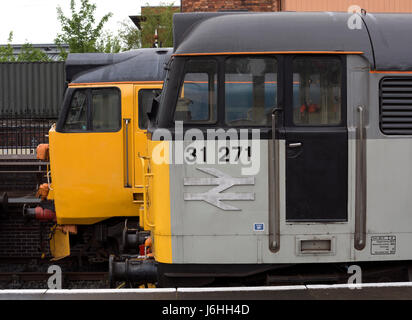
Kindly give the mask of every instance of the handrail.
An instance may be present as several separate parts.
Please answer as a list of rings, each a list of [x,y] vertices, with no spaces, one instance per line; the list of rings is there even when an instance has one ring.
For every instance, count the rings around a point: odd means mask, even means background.
[[[144,194],[144,220],[147,225],[152,228],[155,227],[155,222],[150,221],[149,216],[148,208],[149,206],[149,199],[148,199],[150,183],[149,180],[154,175],[151,173],[147,173],[146,175],[145,173],[145,178],[147,178],[147,185],[144,186],[145,189]]]
[[[365,135],[364,112],[364,106],[358,106],[357,109],[359,116],[358,124],[356,128],[356,175],[355,198],[355,249],[360,250],[364,250],[366,243],[366,146]]]
[[[126,178],[125,187],[129,188],[130,187],[131,187],[129,180],[129,135],[128,130],[129,124],[131,119],[124,119],[125,127],[125,136],[124,140],[125,150],[125,160]]]
[[[151,168],[150,163],[151,157],[144,156],[140,154],[140,151],[137,156],[144,161],[143,162],[147,161],[147,173],[143,173],[143,190],[144,188],[143,197],[143,214],[144,220],[147,225],[152,228],[155,227],[155,223],[150,221],[149,216],[148,208],[149,206],[149,197],[150,179],[154,176],[151,172]],[[143,169],[146,171],[146,168]]]
[[[277,252],[280,247],[280,214],[279,173],[279,142],[276,138],[276,125],[278,113],[281,109],[274,109],[272,115],[272,138],[271,143],[269,143],[269,212],[269,249],[273,252]]]

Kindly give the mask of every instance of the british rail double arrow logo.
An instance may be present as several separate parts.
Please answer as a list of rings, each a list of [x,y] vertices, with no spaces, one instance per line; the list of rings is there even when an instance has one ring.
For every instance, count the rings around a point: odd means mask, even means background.
[[[241,209],[227,204],[221,201],[230,200],[255,200],[255,193],[222,193],[226,190],[237,185],[254,185],[255,183],[254,177],[239,178],[235,178],[216,169],[212,168],[195,168],[198,170],[215,177],[216,178],[184,178],[184,186],[217,186],[204,193],[184,193],[184,200],[191,201],[204,201],[225,211],[240,211]]]

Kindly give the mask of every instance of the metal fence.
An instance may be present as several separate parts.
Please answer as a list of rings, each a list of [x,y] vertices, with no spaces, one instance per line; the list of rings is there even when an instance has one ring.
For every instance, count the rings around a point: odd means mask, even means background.
[[[37,62],[23,63],[0,63],[0,156],[3,160],[9,156],[15,158],[31,156],[35,156],[35,150],[38,144],[48,142],[47,134],[51,126],[57,119],[63,98],[64,91],[66,86],[65,81],[65,75],[64,62]]]
[[[10,112],[4,112],[0,117],[0,156],[35,156],[35,151],[38,144],[43,143],[48,143],[48,132],[52,124],[56,122],[57,119],[45,118],[43,114],[37,114],[34,112],[26,110],[23,115]]]

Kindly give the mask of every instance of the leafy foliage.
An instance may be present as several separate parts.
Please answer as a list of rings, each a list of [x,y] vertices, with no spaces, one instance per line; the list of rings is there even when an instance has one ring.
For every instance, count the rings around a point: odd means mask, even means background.
[[[96,48],[98,52],[109,53],[117,53],[121,51],[122,50],[121,41],[119,37],[120,36],[118,36],[106,31],[103,34],[97,41]]]
[[[144,19],[141,24],[141,43],[142,47],[153,47],[154,40],[155,40],[154,36],[157,29],[159,47],[169,47],[173,46],[173,30],[172,23],[173,15],[176,11],[174,7],[174,3],[168,4],[162,3],[157,7],[150,7],[148,3],[147,6],[142,8],[142,15]]]
[[[3,47],[0,47],[0,62],[47,62],[51,60],[46,53],[39,49],[35,48],[29,43],[25,43],[22,47],[20,52],[18,56],[14,56],[13,52],[13,48],[11,44],[13,39],[13,32],[10,31],[7,45]]]
[[[89,0],[80,0],[81,6],[79,10],[76,10],[76,5],[75,0],[70,0],[71,17],[66,17],[59,5],[57,8],[58,19],[61,25],[61,31],[63,31],[56,36],[55,43],[60,47],[61,55],[64,60],[67,56],[67,52],[60,46],[63,44],[68,44],[70,52],[73,53],[99,52],[102,47],[99,43],[99,39],[105,24],[113,14],[111,13],[106,14],[96,25],[94,14],[96,9],[96,5],[89,2]]]
[[[9,34],[8,42],[6,46],[2,47],[0,47],[0,62],[11,62],[15,61],[15,58],[13,54],[13,49],[11,45],[11,43],[13,38],[13,34],[12,30]]]
[[[126,51],[128,50],[137,49],[141,47],[141,34],[140,30],[136,28],[136,26],[127,20],[126,20],[122,22],[121,23],[121,27],[119,30],[119,37],[121,41],[122,45],[122,49]]]
[[[172,24],[173,14],[177,11],[173,3],[168,4],[162,3],[158,6],[152,8],[147,2],[146,6],[142,8],[141,17],[142,15],[141,26],[141,30],[137,29],[134,25],[127,21],[123,21],[121,24],[121,28],[119,31],[119,37],[122,42],[123,50],[130,50],[132,49],[153,47],[155,42],[155,37],[156,31],[158,36],[158,47],[171,47],[173,44],[173,29]]]
[[[96,9],[96,5],[89,2],[91,0],[80,0],[81,6],[79,10],[76,9],[76,0],[70,0],[71,17],[66,17],[63,13],[61,7],[57,7],[58,19],[61,25],[61,32],[56,37],[55,42],[60,48],[62,60],[67,58],[67,52],[62,48],[61,44],[68,44],[71,53],[97,52],[114,53],[144,47],[154,47],[156,31],[158,35],[158,46],[165,47],[169,47],[173,45],[172,17],[176,10],[173,3],[169,4],[161,3],[160,6],[152,7],[147,3],[146,7],[142,7],[142,14],[141,31],[128,21],[123,21],[117,35],[109,32],[102,32],[104,25],[113,14],[108,12],[97,24],[94,17],[94,13]]]
[[[35,62],[39,61],[44,62],[52,61],[52,59],[44,52],[39,49],[33,48],[32,44],[28,43],[25,43],[22,47],[17,59],[18,62]]]

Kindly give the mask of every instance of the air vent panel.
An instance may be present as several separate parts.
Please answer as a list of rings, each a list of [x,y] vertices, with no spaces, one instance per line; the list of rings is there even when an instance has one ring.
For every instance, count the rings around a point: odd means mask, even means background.
[[[389,135],[412,135],[412,77],[388,77],[382,79],[380,85],[380,128],[383,133]]]

